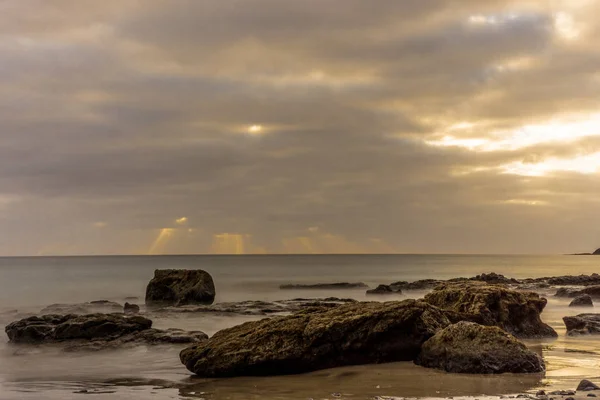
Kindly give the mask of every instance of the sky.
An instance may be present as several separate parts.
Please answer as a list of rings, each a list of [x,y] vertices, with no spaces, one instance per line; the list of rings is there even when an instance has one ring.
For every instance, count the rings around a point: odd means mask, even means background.
[[[439,253],[548,254],[587,251],[600,247],[600,16],[600,0],[301,0],[1,0],[0,11],[0,255],[141,254],[213,253],[223,254],[302,253]]]

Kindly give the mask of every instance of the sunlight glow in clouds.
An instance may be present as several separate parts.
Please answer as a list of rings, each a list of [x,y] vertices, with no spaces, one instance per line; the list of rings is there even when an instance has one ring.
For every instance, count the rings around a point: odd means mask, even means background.
[[[515,130],[493,132],[488,134],[481,132],[476,137],[477,124],[465,122],[451,126],[448,131],[458,133],[446,134],[441,139],[425,141],[428,145],[447,147],[463,147],[475,151],[491,152],[496,151],[511,151],[547,143],[572,143],[585,137],[600,136],[600,113],[586,116],[572,116],[567,119],[549,121],[545,123],[525,125]],[[469,137],[461,137],[468,133]],[[460,134],[461,131],[466,133]]]
[[[526,176],[543,176],[555,171],[576,172],[584,174],[593,174],[600,171],[600,152],[590,154],[571,159],[550,158],[538,163],[532,163],[516,162],[508,164],[502,167],[504,173]]]

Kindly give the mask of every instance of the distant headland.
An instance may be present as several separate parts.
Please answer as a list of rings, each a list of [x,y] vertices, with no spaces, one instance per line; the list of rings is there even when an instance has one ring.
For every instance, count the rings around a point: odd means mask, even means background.
[[[592,253],[576,253],[570,255],[600,255],[600,248],[599,248]]]

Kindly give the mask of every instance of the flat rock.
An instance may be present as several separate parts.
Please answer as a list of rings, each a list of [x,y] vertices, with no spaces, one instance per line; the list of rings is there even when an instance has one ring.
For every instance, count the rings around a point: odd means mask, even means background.
[[[184,270],[166,269],[164,270],[155,270],[154,277],[147,286],[145,299],[146,305],[151,306],[201,304],[211,305],[214,301],[216,291],[213,280],[210,274],[202,270]]]
[[[400,294],[403,292],[399,289],[395,290],[389,285],[385,285],[381,284],[383,285],[378,285],[376,289],[367,290],[366,293],[368,295],[385,295],[396,294]]]
[[[331,297],[332,298],[312,299],[307,299],[299,298],[288,300],[282,300],[270,302],[266,301],[254,301],[228,302],[218,303],[208,306],[192,306],[166,307],[153,310],[152,313],[204,313],[222,315],[253,315],[262,316],[295,312],[305,309],[314,308],[329,308],[336,307],[343,304],[357,302],[356,300]]]
[[[594,306],[593,302],[592,297],[586,294],[584,294],[575,298],[569,305],[569,307],[592,307]]]
[[[453,373],[486,374],[517,373],[536,373],[545,371],[544,362],[540,356],[527,348],[524,344],[510,334],[497,327],[485,326],[469,322],[460,322],[442,330],[424,343],[420,354],[414,363],[425,367],[439,369]]]
[[[390,286],[397,288],[401,290],[427,290],[432,289],[446,281],[434,279],[423,279],[425,280],[420,280],[412,282],[408,282],[402,281],[392,283]]]
[[[540,315],[547,303],[546,299],[533,292],[523,292],[510,289],[503,285],[494,285],[483,282],[471,282],[448,283],[441,285],[425,296],[425,301],[450,312],[455,315],[449,314],[450,319],[454,322],[465,320],[491,326],[497,326],[519,338],[534,338],[557,337],[557,333],[548,325],[542,322]]]
[[[357,289],[368,288],[368,285],[362,282],[356,282],[352,283],[344,282],[340,282],[338,283],[328,283],[306,284],[288,284],[280,285],[280,290],[287,290],[316,289]]]
[[[42,315],[53,314],[60,314],[64,315],[69,314],[77,314],[79,315],[97,313],[117,313],[123,311],[123,305],[112,301],[104,300],[96,300],[98,301],[93,301],[81,303],[65,304],[53,304],[43,309],[38,313]]]
[[[91,314],[87,315],[48,315],[31,317],[11,323],[5,329],[11,343],[18,344],[63,344],[66,350],[76,350],[85,349],[94,350],[119,347],[125,344],[195,343],[208,338],[204,333],[197,331],[188,332],[178,329],[170,329],[164,330],[152,329],[152,320],[139,316],[126,316],[122,314]]]
[[[563,318],[567,331],[567,335],[572,336],[583,335],[596,334],[600,334],[600,314],[586,313],[588,314],[580,314],[576,316],[568,316]]]
[[[420,351],[422,343],[450,324],[441,310],[422,301],[407,300],[400,302],[364,302],[350,303],[326,310],[320,309],[305,310],[289,316],[281,316],[250,322],[220,331],[206,341],[183,350],[180,354],[181,362],[193,373],[205,377],[253,376],[293,374],[340,366],[414,360]]]
[[[600,285],[592,285],[579,290],[570,288],[560,288],[554,296],[561,297],[573,298],[584,295],[589,295],[593,299],[600,299]]]

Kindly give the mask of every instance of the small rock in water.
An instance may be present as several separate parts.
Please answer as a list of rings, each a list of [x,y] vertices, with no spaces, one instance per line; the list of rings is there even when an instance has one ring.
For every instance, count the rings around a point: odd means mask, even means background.
[[[536,394],[536,396],[545,396],[546,394],[547,393],[543,390],[539,390]]]
[[[584,295],[577,296],[569,305],[569,307],[593,307],[593,300],[591,296],[587,294],[582,294]]]
[[[137,305],[126,302],[124,305],[124,313],[127,314],[138,314],[140,311],[140,307]]]
[[[590,393],[586,396],[589,397],[597,397],[595,394],[591,393]]]
[[[572,397],[568,397],[564,400],[576,400]]]
[[[589,380],[582,380],[579,384],[576,390],[579,391],[584,391],[599,390],[600,388]]]

